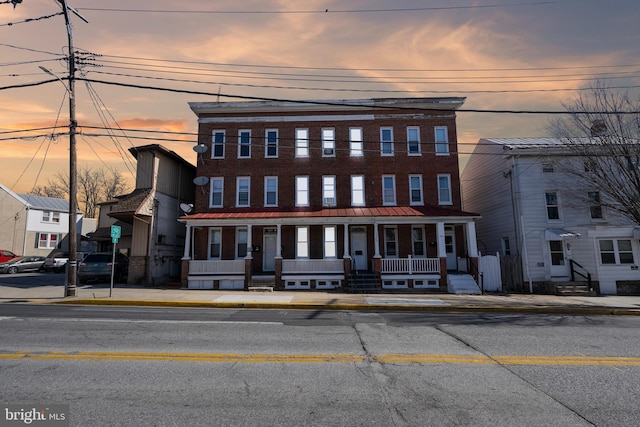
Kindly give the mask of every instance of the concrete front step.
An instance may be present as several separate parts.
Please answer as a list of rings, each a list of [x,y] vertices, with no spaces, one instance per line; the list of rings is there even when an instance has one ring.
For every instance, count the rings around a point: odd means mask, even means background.
[[[565,296],[595,296],[596,294],[594,290],[590,289],[588,284],[584,282],[560,282],[558,283],[554,283],[554,290],[556,295]]]
[[[249,284],[248,289],[249,291],[258,292],[273,292],[275,287],[275,276],[269,275],[263,276],[253,276]]]
[[[472,275],[466,274],[447,274],[447,289],[448,293],[455,294],[478,295],[482,293],[475,280]]]

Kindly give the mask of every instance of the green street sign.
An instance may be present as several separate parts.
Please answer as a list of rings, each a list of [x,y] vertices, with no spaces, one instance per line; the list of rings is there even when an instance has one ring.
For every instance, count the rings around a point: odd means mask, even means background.
[[[119,226],[112,225],[111,228],[111,234],[110,234],[113,239],[115,239],[114,243],[118,242],[117,241],[121,236],[121,227]]]

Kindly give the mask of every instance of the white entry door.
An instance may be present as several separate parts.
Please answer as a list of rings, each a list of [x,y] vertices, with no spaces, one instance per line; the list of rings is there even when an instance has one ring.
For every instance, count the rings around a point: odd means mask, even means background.
[[[275,271],[275,258],[277,251],[277,230],[273,229],[264,229],[263,246],[263,272],[270,272]]]
[[[548,244],[551,262],[550,272],[552,281],[562,281],[567,280],[570,276],[570,269],[569,262],[566,256],[566,246],[564,241],[560,240],[549,240]]]
[[[457,256],[455,237],[455,230],[447,230],[445,233],[445,240],[446,258],[447,270],[458,271]]]
[[[361,227],[351,228],[350,239],[350,254],[355,264],[355,268],[358,270],[368,270],[367,247],[367,238],[366,229]]]

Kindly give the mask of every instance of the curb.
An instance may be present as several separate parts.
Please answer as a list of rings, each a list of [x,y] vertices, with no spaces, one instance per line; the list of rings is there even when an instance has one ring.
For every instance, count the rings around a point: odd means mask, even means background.
[[[588,315],[611,316],[640,316],[640,309],[629,308],[546,306],[503,306],[499,305],[485,306],[471,306],[467,305],[451,306],[423,306],[395,304],[360,304],[338,303],[333,304],[317,303],[274,303],[252,302],[209,302],[187,301],[147,300],[101,299],[70,299],[66,300],[37,302],[43,304],[66,305],[128,306],[137,306],[191,308],[249,309],[304,310],[357,311],[376,312],[396,312],[481,313],[532,314]]]

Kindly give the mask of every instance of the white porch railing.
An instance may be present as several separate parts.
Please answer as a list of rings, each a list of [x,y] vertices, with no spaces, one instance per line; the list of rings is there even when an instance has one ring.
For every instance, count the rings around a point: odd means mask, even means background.
[[[245,260],[193,260],[189,262],[189,274],[244,274],[245,270]]]
[[[342,259],[307,259],[293,260],[283,259],[282,264],[282,274],[301,273],[344,273],[344,263]]]
[[[433,273],[440,274],[440,260],[437,258],[410,258],[391,259],[389,258],[382,259],[382,273],[395,273],[414,274]]]

